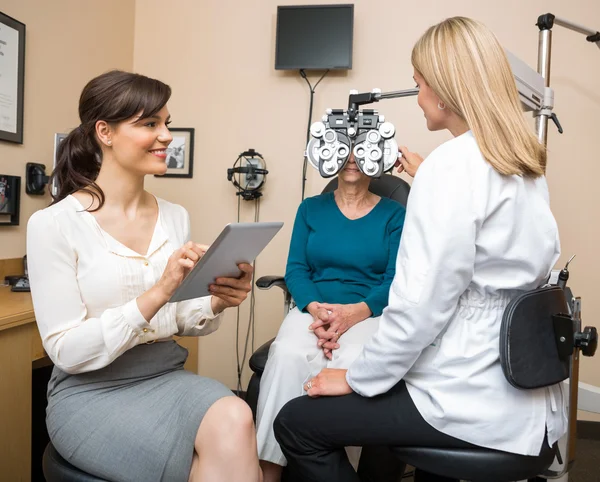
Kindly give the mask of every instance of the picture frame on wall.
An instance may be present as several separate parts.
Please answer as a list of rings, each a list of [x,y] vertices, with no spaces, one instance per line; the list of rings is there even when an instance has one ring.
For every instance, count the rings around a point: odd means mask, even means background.
[[[0,11],[0,140],[22,144],[23,140],[24,85],[25,49],[25,39],[26,25]]]
[[[169,128],[173,139],[167,149],[167,156],[165,160],[167,164],[167,172],[163,175],[155,175],[156,177],[173,178],[193,178],[193,172],[194,136],[194,128]]]
[[[20,187],[21,177],[8,175],[0,174],[0,226],[15,226],[19,225],[20,213]]]

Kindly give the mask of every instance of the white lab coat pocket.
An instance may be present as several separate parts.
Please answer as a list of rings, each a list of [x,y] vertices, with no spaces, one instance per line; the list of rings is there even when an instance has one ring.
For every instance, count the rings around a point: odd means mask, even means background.
[[[397,272],[392,287],[396,295],[413,304],[418,304],[421,298],[427,274],[427,270],[423,265],[406,258],[401,258],[397,264]]]

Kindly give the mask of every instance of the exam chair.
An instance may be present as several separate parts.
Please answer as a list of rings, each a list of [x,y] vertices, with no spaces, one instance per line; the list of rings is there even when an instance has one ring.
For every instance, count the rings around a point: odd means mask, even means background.
[[[400,203],[402,206],[406,207],[410,189],[410,185],[405,181],[399,177],[389,174],[385,174],[378,178],[371,179],[369,190],[373,193],[383,198],[388,198]],[[249,382],[245,399],[251,408],[256,421],[256,411],[261,377],[267,361],[269,349],[275,338],[273,338],[258,348],[252,355],[249,360],[249,365],[253,373]],[[284,304],[283,319],[294,306],[294,302],[288,290],[283,276],[263,276],[256,280],[256,285],[259,289],[266,290],[276,287],[282,289],[284,296]],[[323,193],[333,191],[337,188],[338,182],[336,177],[325,186]]]

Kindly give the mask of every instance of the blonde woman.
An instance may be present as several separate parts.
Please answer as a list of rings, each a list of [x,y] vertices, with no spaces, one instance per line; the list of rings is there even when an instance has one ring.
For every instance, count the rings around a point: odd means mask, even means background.
[[[420,90],[418,98],[430,131],[448,129],[455,138],[435,149],[419,167],[420,157],[404,149],[402,169],[415,174],[388,307],[383,311],[377,331],[348,370],[326,369],[304,385],[309,396],[293,400],[282,409],[273,428],[296,480],[357,482],[359,478],[348,463],[342,446],[410,445],[455,448],[479,446],[524,455],[538,455],[543,444],[552,444],[565,433],[566,421],[560,388],[521,391],[512,387],[503,376],[499,360],[498,340],[503,310],[516,294],[541,286],[560,254],[557,226],[549,207],[545,175],[546,151],[530,131],[522,115],[512,73],[500,43],[490,30],[473,20],[457,16],[432,27],[417,41],[412,54],[414,77]]]

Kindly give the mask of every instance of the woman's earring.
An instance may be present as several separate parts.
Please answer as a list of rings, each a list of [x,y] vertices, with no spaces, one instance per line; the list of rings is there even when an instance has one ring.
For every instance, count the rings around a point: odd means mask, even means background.
[[[446,108],[445,104],[441,101],[439,101],[437,107],[439,108],[437,109],[444,110]]]
[[[111,146],[110,145],[112,144],[112,141],[111,140],[107,140],[107,145]]]

